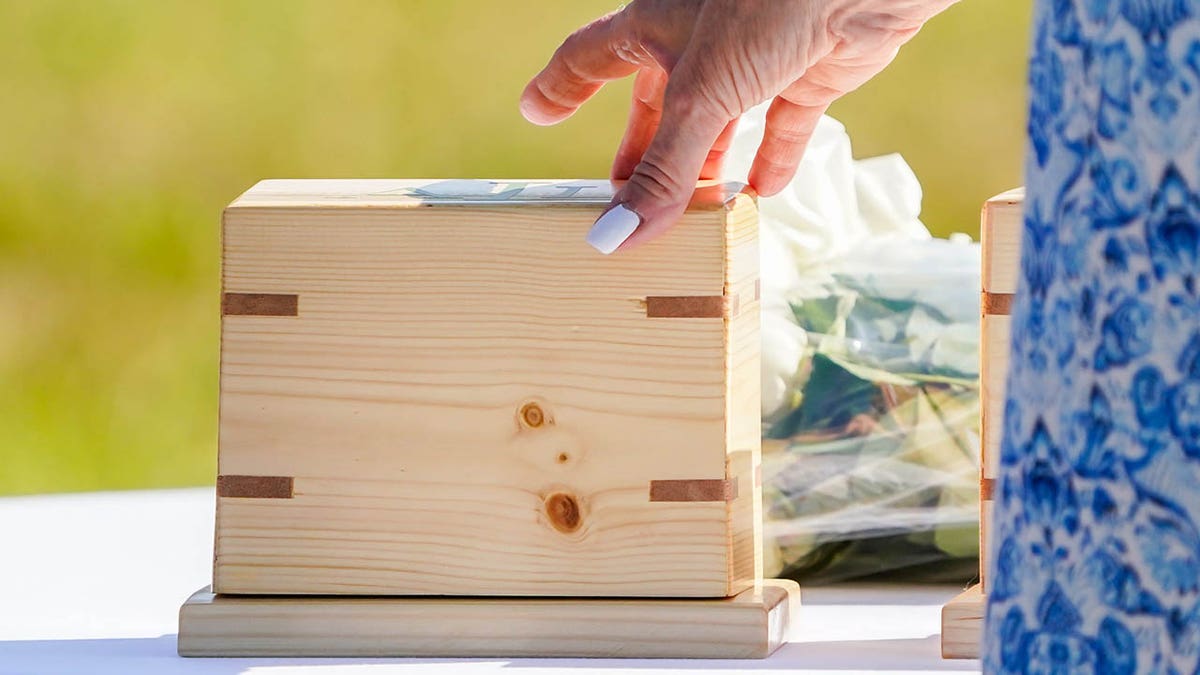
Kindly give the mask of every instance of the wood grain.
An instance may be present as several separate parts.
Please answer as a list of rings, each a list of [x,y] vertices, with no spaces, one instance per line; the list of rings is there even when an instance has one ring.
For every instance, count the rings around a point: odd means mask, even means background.
[[[941,645],[943,658],[952,659],[967,659],[979,657],[984,618],[986,599],[979,585],[974,585],[942,607],[942,636]]]
[[[222,325],[220,474],[294,476],[292,500],[219,499],[214,586],[221,593],[312,594],[416,594],[724,597],[753,584],[761,564],[754,471],[758,461],[758,317],[752,289],[757,277],[757,222],[752,199],[744,194],[684,215],[676,229],[641,248],[615,256],[599,256],[583,240],[602,204],[412,206],[352,198],[353,186],[325,180],[308,192],[338,195],[315,204],[299,180],[294,206],[276,184],[260,200],[251,192],[224,212],[223,279],[225,292],[296,293],[305,300],[301,316],[284,320],[226,316]],[[699,476],[736,480],[739,496],[731,502],[649,502],[646,491],[651,480],[690,480]],[[737,297],[742,310],[736,317],[657,321],[646,316],[646,297]],[[368,187],[386,194],[388,184],[372,181]]]
[[[980,533],[981,533],[979,586],[982,593],[986,594],[993,572],[994,566],[995,548],[993,544],[992,537],[995,508],[995,499],[980,499]]]
[[[982,224],[982,303],[980,365],[980,431],[981,435],[980,490],[980,577],[979,592],[985,594],[990,579],[994,552],[991,540],[991,527],[994,508],[993,495],[995,480],[999,472],[1000,451],[1004,425],[1005,390],[1011,344],[1011,310],[1019,279],[1019,248],[1022,230],[1023,190],[1017,189],[987,200],[984,206]]]
[[[763,560],[761,454],[761,352],[759,288],[760,272],[760,253],[757,232],[757,212],[749,195],[739,195],[735,200],[726,223],[725,295],[738,298],[739,312],[727,320],[725,433],[727,453],[725,478],[737,480],[737,498],[727,504],[726,516],[731,524],[729,544],[731,551],[730,578],[735,579],[734,588],[741,588],[763,577]]]
[[[981,373],[980,404],[981,414],[980,423],[982,456],[981,463],[984,478],[996,478],[999,467],[1000,447],[1003,431],[1006,380],[1008,371],[1009,353],[1011,346],[1011,317],[1003,315],[989,315],[982,318],[981,327]]]
[[[178,649],[180,656],[311,657],[466,657],[499,658],[540,657],[761,659],[770,655],[792,635],[800,602],[799,587],[792,581],[769,580],[730,599],[652,600],[611,599],[385,598],[238,597],[214,595],[205,588],[195,594],[181,607]]]
[[[992,570],[991,515],[993,510],[992,489],[999,472],[1001,444],[1004,426],[1005,391],[1010,347],[1011,317],[1006,315],[987,315],[982,318],[981,331],[981,345],[980,430],[981,437],[980,552],[980,584],[982,592],[986,593]]]
[[[1011,294],[1016,292],[1019,278],[1019,255],[1023,222],[1024,188],[1019,188],[989,199],[983,207],[981,227],[982,261],[982,280],[983,290],[989,293]]]

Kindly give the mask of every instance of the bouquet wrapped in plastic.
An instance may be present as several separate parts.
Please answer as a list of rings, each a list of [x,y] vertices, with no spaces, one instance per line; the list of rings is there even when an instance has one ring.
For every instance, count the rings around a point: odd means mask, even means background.
[[[921,189],[910,168],[896,155],[854,161],[844,127],[827,117],[820,124],[794,181],[782,194],[760,199],[763,303],[763,469],[767,574],[808,580],[836,580],[892,574],[925,579],[966,579],[974,573],[978,551],[978,437],[979,247],[964,236],[935,240],[919,220]],[[744,116],[732,149],[728,178],[743,179],[763,131],[761,108]]]

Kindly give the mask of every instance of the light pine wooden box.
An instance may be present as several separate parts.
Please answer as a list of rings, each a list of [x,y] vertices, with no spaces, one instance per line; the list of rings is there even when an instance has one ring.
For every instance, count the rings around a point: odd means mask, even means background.
[[[994,553],[991,538],[994,507],[993,492],[999,468],[1000,446],[1004,426],[1005,386],[1008,368],[1011,331],[1011,308],[1020,273],[1019,252],[1023,226],[1024,189],[1016,189],[989,199],[983,207],[981,226],[981,286],[980,402],[981,450],[980,473],[980,582],[968,589],[943,608],[942,652],[946,658],[977,658],[979,653],[987,585],[992,569]]]
[[[749,194],[717,184],[699,188],[686,216],[665,236],[633,251],[601,256],[584,242],[585,233],[613,195],[608,182],[329,180],[261,181],[224,211],[219,468],[213,592],[221,594],[728,597],[761,580],[758,256],[756,209]]]

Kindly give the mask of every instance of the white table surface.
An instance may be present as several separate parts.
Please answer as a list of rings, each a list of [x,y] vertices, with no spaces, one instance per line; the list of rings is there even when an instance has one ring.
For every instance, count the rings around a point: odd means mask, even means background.
[[[194,591],[209,582],[213,531],[213,493],[211,489],[179,490],[0,498],[0,675],[36,675],[55,673],[114,675],[178,673],[286,675],[293,673],[400,673],[544,675],[571,669],[591,675],[773,670],[809,673],[979,671],[976,661],[942,661],[939,656],[939,615],[941,605],[959,590],[951,587],[860,585],[803,589],[800,622],[790,643],[766,661],[678,661],[528,659],[450,660],[428,659],[182,659],[175,655],[178,605]]]

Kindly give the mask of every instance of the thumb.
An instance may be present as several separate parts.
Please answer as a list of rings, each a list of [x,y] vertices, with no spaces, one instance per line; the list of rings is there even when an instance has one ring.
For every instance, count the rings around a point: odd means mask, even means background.
[[[719,105],[700,96],[695,88],[681,88],[677,83],[695,81],[677,76],[682,74],[678,66],[668,83],[664,97],[661,121],[650,144],[624,186],[618,190],[609,209],[596,221],[587,237],[588,243],[606,255],[620,248],[629,248],[656,237],[671,227],[687,207],[710,151],[731,119]]]

